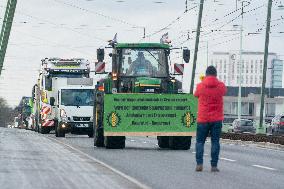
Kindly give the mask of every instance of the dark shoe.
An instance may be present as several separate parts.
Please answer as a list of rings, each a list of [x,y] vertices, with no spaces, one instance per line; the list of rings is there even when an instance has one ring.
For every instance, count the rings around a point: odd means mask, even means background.
[[[195,172],[196,171],[197,172],[201,172],[203,169],[203,165],[197,165],[196,168]]]
[[[216,167],[211,167],[211,172],[220,172],[220,170]]]

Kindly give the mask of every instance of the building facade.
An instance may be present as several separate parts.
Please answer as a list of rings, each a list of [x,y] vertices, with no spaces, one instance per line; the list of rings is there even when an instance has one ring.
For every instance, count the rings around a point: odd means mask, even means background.
[[[284,89],[283,72],[283,61],[278,59],[274,59],[272,65],[273,69],[272,74],[272,88],[281,88],[283,87]]]
[[[214,52],[211,57],[210,64],[216,67],[218,72],[218,78],[222,81],[228,86],[232,86],[234,87],[239,86],[240,72],[241,74],[241,82],[243,87],[261,87],[262,83],[262,79],[263,61],[264,54],[261,52],[256,52],[244,51],[242,54],[242,61],[240,64],[240,58],[238,52],[230,51],[232,52]],[[279,60],[275,53],[269,53],[268,58],[267,66],[266,85],[267,88],[282,88],[283,84],[282,78],[283,76],[283,61]]]
[[[242,87],[242,93],[241,114],[242,118],[257,121],[259,120],[260,111],[261,89],[260,87]],[[276,88],[272,89],[266,88],[264,93],[267,94],[265,98],[264,113],[264,119],[268,122],[277,115],[284,113],[284,88]],[[238,87],[228,87],[228,91],[224,99],[224,114],[225,118],[224,122],[228,123],[232,123],[236,119],[238,118]]]

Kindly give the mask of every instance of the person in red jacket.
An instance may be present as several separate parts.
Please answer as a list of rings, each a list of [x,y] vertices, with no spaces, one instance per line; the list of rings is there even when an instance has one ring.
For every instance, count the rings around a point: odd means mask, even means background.
[[[198,84],[196,90],[194,94],[198,99],[197,127],[196,146],[196,163],[197,161],[196,171],[203,171],[203,164],[204,144],[210,131],[211,139],[211,172],[219,172],[219,169],[217,167],[219,156],[220,149],[220,145],[219,141],[222,127],[222,122],[224,118],[223,107],[223,97],[226,93],[226,88],[225,84],[217,79],[217,69],[213,66],[209,66],[206,71],[206,76],[201,83]]]

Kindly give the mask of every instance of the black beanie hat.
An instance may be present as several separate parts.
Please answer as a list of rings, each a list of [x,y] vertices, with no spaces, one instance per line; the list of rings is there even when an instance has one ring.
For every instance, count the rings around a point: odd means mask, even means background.
[[[217,76],[217,71],[215,67],[213,66],[209,66],[208,68],[207,66],[206,72],[206,76]]]

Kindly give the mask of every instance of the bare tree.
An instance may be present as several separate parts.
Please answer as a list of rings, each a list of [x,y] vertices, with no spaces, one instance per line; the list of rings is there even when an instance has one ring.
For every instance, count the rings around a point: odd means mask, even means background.
[[[16,115],[16,110],[14,110],[10,107],[9,107],[7,103],[4,99],[0,97],[0,127],[6,127],[10,122],[11,124],[13,120],[15,115]]]

